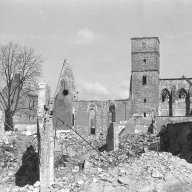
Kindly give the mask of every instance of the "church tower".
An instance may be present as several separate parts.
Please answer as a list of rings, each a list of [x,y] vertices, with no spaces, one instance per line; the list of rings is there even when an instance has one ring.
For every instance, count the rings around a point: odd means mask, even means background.
[[[130,96],[132,100],[132,105],[133,115],[143,115],[144,117],[152,114],[156,115],[158,114],[159,98],[159,80],[160,62],[159,45],[160,43],[158,37],[142,37],[138,38],[131,38],[131,58],[132,62],[131,81],[131,91]]]

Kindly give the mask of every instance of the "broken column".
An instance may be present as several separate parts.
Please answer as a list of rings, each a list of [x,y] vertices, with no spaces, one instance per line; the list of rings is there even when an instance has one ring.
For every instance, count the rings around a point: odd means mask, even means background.
[[[49,191],[49,189],[51,185],[54,181],[54,150],[53,127],[52,118],[50,118],[46,108],[48,108],[49,92],[45,82],[39,83],[38,102],[38,112],[37,110],[38,116],[39,129],[40,137],[40,191],[45,192]]]

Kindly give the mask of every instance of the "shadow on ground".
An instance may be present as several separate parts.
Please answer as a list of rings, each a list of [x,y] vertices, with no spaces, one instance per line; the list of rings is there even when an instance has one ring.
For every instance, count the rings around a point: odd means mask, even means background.
[[[38,153],[36,153],[32,145],[31,146],[27,148],[27,149],[23,155],[22,160],[22,164],[18,170],[15,175],[15,184],[18,186],[22,187],[28,184],[31,185],[32,185],[37,181],[39,180],[39,162]]]

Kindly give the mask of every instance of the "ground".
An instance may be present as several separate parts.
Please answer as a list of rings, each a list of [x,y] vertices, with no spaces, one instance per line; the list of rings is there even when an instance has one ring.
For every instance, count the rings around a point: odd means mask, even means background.
[[[57,191],[64,192],[100,192],[121,192],[125,191],[136,192],[171,192],[175,191],[182,192],[188,192],[192,191],[192,164],[186,162],[185,160],[166,152],[158,152],[158,139],[154,135],[146,134],[130,134],[127,143],[124,139],[124,145],[118,151],[108,152],[104,151],[99,153],[92,149],[86,150],[88,151],[84,157],[72,156],[67,155],[59,156],[55,160],[55,181],[49,191],[55,192]],[[34,138],[14,133],[10,133],[1,138],[1,154],[4,153],[0,158],[1,163],[0,186],[0,191],[4,192],[29,191],[39,192],[39,184],[38,180],[34,185],[27,185],[23,187],[19,187],[15,185],[15,174],[21,165],[22,161],[22,155],[27,147],[31,145],[35,145]]]

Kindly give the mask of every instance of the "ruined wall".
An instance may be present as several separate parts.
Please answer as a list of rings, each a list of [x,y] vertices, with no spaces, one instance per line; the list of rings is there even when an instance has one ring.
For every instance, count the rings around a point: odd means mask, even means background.
[[[170,108],[169,105],[170,100],[171,100],[171,104],[172,116],[183,116],[188,115],[191,113],[192,105],[192,92],[189,84],[186,80],[177,78],[175,79],[160,79],[159,88],[159,115],[162,116],[168,116]],[[165,100],[163,103],[162,97],[163,91],[166,89],[168,91],[169,95],[170,95],[168,100]],[[182,91],[182,89],[186,96],[185,98],[180,98],[179,95],[181,94],[178,94]],[[190,80],[192,79],[187,79]]]
[[[160,149],[163,151],[165,151],[173,153],[174,155],[178,155],[182,158],[186,159],[188,162],[192,163],[192,158],[191,154],[192,148],[192,122],[184,122],[180,123],[172,123],[167,125],[167,127],[164,127],[160,134]]]
[[[131,100],[127,100],[129,99],[125,100],[116,100],[114,101],[115,105],[116,117],[116,121],[114,121],[118,124],[122,124],[126,121],[131,118],[132,114],[132,104]]]
[[[124,127],[124,129],[121,134],[122,136],[127,134],[128,133],[143,133],[147,132],[149,127],[152,126],[153,126],[153,132],[155,133],[159,133],[159,132],[163,126],[167,126],[169,124],[181,123],[186,122],[192,122],[192,117],[172,117],[166,116],[168,117],[156,116],[152,117],[152,116],[145,117],[139,116],[132,116],[127,122]],[[153,125],[152,123],[153,121]]]
[[[98,138],[101,133],[105,135],[107,134],[108,120],[109,103],[106,101],[76,101],[78,102],[74,102],[75,112],[75,125],[74,127],[77,132],[86,137]],[[90,111],[92,107],[95,111],[95,134],[91,134],[91,130]]]
[[[192,117],[182,117],[184,116],[180,117],[168,117],[156,116],[155,119],[155,124],[157,128],[158,133],[159,132],[163,125],[167,126],[167,124],[172,124],[186,122],[192,122]]]
[[[87,136],[90,136],[98,138],[101,133],[102,133],[104,137],[106,137],[111,120],[111,117],[109,117],[109,109],[111,104],[115,106],[115,116],[114,121],[115,119],[116,124],[122,124],[129,119],[131,115],[131,111],[130,108],[131,102],[128,100],[117,100],[112,102],[110,101],[78,101],[74,102],[75,110],[75,128],[78,132],[83,134]],[[96,112],[96,131],[95,136],[91,135],[90,126],[90,118],[89,120],[90,114],[90,107],[93,107],[94,105]]]
[[[55,128],[59,130],[68,130],[69,128],[68,126],[72,127],[72,95],[70,91],[67,92],[65,96],[65,94],[63,89],[60,89],[60,90],[56,96],[54,104],[53,115],[53,123]],[[65,124],[62,123],[64,122]]]

